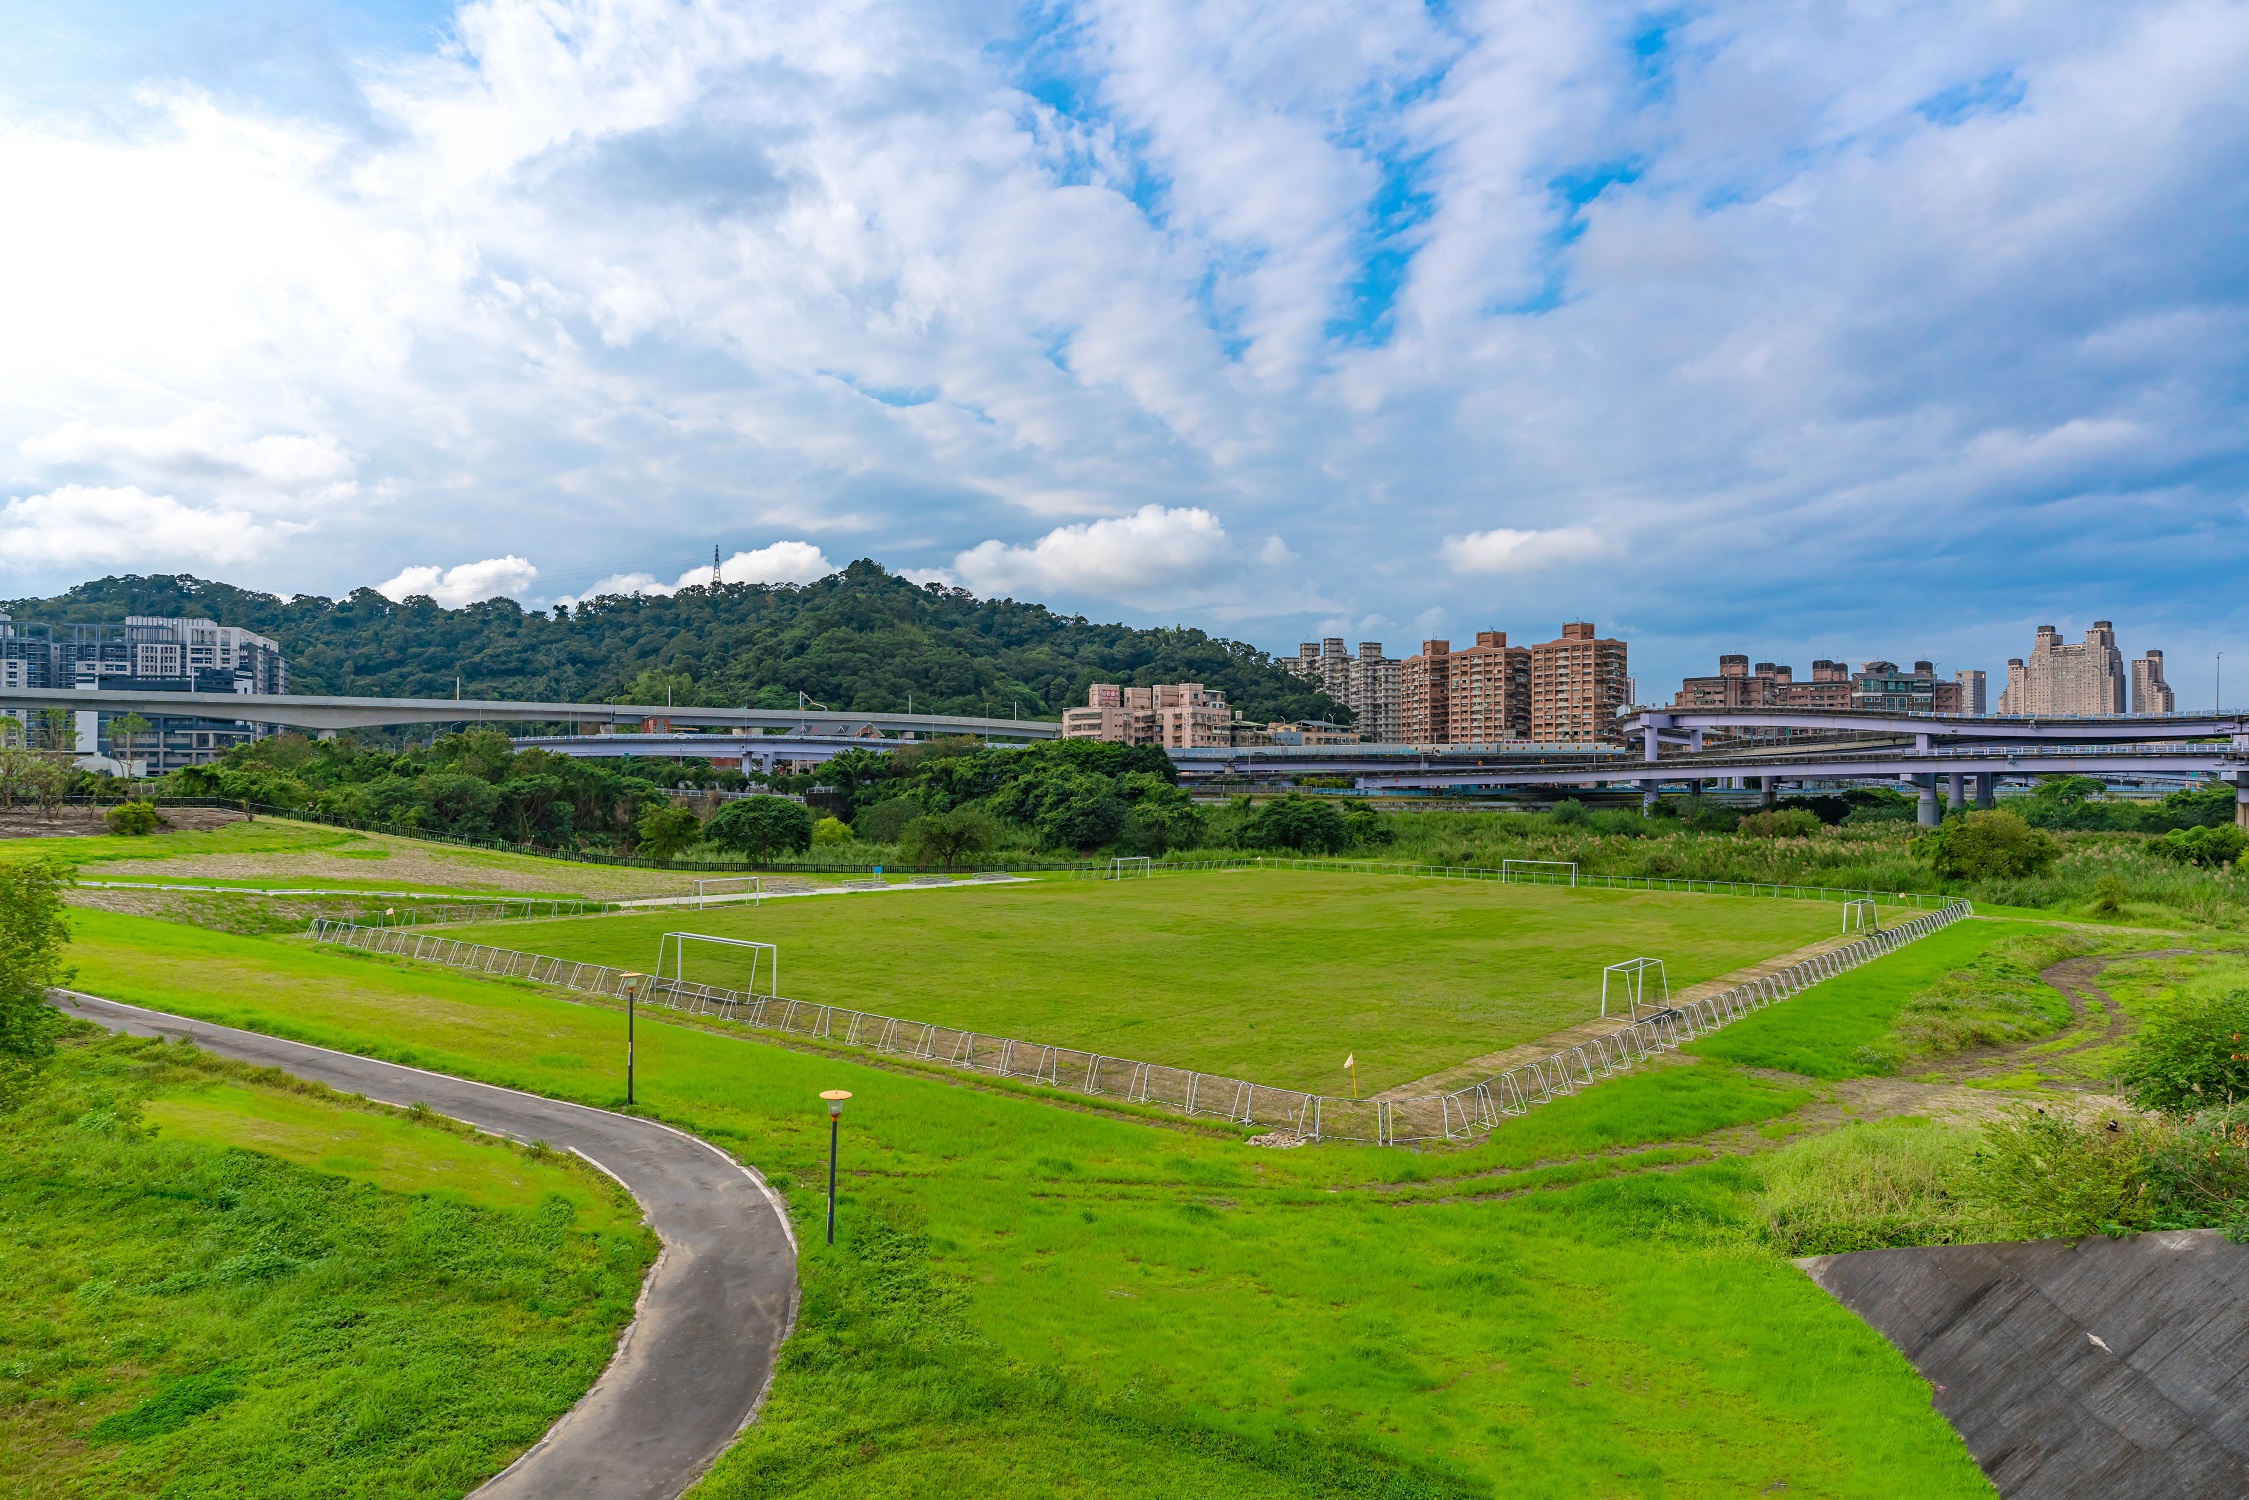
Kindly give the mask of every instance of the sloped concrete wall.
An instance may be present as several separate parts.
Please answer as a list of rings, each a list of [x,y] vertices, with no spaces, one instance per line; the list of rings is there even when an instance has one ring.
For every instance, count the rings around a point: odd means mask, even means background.
[[[1934,1405],[1958,1431],[1999,1492],[2010,1500],[2235,1500],[2249,1496],[2249,1248],[2232,1244],[2214,1231],[2172,1231],[2134,1237],[1869,1251],[1800,1261],[1815,1281],[1896,1345],[1934,1386]]]

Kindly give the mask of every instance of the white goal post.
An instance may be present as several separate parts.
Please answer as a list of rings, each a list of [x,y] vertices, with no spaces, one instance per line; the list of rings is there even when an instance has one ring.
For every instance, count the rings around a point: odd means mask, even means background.
[[[668,932],[660,940],[656,977],[664,978],[667,959],[672,965],[671,977],[675,983],[684,985],[684,958],[687,944],[693,942],[751,950],[751,972],[742,992],[754,997],[759,993],[758,980],[761,967],[767,969],[767,995],[778,999],[778,947],[773,943],[728,938],[689,932]]]
[[[1111,859],[1109,878],[1119,880],[1131,877],[1152,878],[1152,858],[1145,856],[1118,856]]]
[[[1870,898],[1859,898],[1845,902],[1841,930],[1845,935],[1853,931],[1880,931],[1878,903]]]
[[[1545,869],[1566,870],[1568,874],[1568,884],[1574,889],[1577,883],[1578,867],[1576,862],[1552,860],[1503,859],[1501,863],[1501,876],[1503,883],[1517,879],[1520,871],[1536,884],[1541,880],[1540,870]]]
[[[1668,985],[1663,960],[1640,957],[1607,966],[1603,972],[1601,1015],[1605,1018],[1609,1013],[1612,979],[1617,987],[1618,998],[1627,1004],[1630,1018],[1636,1020],[1639,1008],[1644,1004],[1659,1009],[1669,1009]],[[1659,987],[1660,1002],[1648,1000],[1645,987],[1651,971]]]
[[[695,880],[696,896],[696,909],[703,910],[709,900],[748,897],[754,905],[761,905],[762,897],[761,876],[746,876],[699,878]],[[732,891],[712,888],[728,886],[742,887]]]

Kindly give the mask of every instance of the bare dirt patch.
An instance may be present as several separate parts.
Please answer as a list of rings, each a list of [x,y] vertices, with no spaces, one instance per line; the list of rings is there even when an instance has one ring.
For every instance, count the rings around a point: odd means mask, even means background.
[[[0,810],[0,839],[47,837],[86,837],[107,834],[104,817],[108,809],[89,806],[68,806],[56,809],[52,819],[34,807],[18,807]],[[163,807],[159,811],[168,827],[160,827],[152,840],[174,832],[207,831],[245,820],[244,814],[230,809]]]

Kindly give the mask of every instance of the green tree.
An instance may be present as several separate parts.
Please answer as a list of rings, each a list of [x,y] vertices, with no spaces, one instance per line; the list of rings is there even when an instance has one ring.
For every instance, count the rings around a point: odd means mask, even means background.
[[[2059,856],[2060,846],[2052,837],[2032,827],[2010,810],[1978,811],[1946,820],[1937,828],[1912,840],[1911,851],[1928,861],[1936,873],[1947,878],[1971,881],[2024,877],[2046,870]]]
[[[901,839],[901,853],[910,863],[941,864],[949,871],[963,858],[988,851],[997,845],[1001,832],[999,824],[983,809],[971,806],[919,817],[905,827]]]
[[[134,711],[113,718],[110,724],[110,735],[115,758],[125,766],[126,777],[132,777],[131,764],[134,749],[142,738],[150,733],[153,727],[147,719]]]
[[[1351,833],[1341,812],[1328,800],[1310,798],[1294,792],[1260,806],[1243,830],[1242,841],[1251,847],[1295,850],[1310,853],[1336,853],[1349,846]]]
[[[73,867],[51,860],[0,861],[0,1104],[13,1094],[24,1078],[51,1054],[61,1016],[44,1000],[47,989],[69,983],[74,976],[62,959],[69,936],[63,893],[76,876]]]
[[[763,864],[777,855],[802,852],[810,846],[814,824],[812,813],[801,804],[780,796],[760,795],[730,801],[705,828],[705,838],[713,844]]]
[[[2187,995],[2152,1015],[2138,1033],[2119,1073],[2127,1094],[2140,1108],[2174,1112],[2191,1112],[2249,1100],[2249,989],[2235,988],[2222,994]]]
[[[821,817],[815,824],[812,841],[815,846],[836,846],[850,843],[854,836],[851,826],[834,817]]]
[[[898,842],[906,826],[926,812],[920,802],[907,798],[894,798],[876,804],[858,814],[853,826],[861,838],[871,843],[894,844]]]
[[[661,863],[668,863],[703,836],[703,827],[691,810],[666,802],[653,802],[642,811],[635,826],[638,854]]]

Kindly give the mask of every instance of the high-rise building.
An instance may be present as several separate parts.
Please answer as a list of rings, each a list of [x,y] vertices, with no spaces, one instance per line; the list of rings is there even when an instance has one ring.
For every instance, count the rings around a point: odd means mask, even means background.
[[[1361,738],[1395,743],[1403,733],[1400,674],[1401,662],[1384,657],[1382,642],[1360,642],[1355,656],[1346,655],[1343,638],[1326,638],[1319,642],[1301,643],[1297,657],[1279,659],[1282,668],[1316,685],[1332,699],[1350,709]]]
[[[1450,744],[1490,744],[1530,738],[1530,701],[1531,649],[1509,646],[1505,632],[1479,631],[1474,645],[1451,653],[1448,666],[1448,734]]]
[[[1981,716],[1987,712],[1986,673],[1979,669],[1958,669],[1954,674],[1954,681],[1958,690],[1959,713]]]
[[[0,611],[0,688],[44,688],[151,693],[286,693],[288,667],[278,643],[254,632],[204,619],[133,616],[120,623],[54,625],[14,620]],[[152,775],[216,759],[230,748],[270,732],[271,726],[244,721],[165,714],[141,715],[152,727],[135,736],[129,752],[139,771]],[[110,723],[123,714],[99,706],[73,709],[73,743],[80,756],[111,756]],[[28,710],[6,710],[4,715],[28,727]]]
[[[1451,649],[1449,640],[1424,640],[1421,651],[1400,664],[1401,725],[1403,742],[1417,745],[1450,744],[1450,681]]]
[[[1612,740],[1618,736],[1617,719],[1628,698],[1627,644],[1620,639],[1597,638],[1592,622],[1565,623],[1559,639],[1531,646],[1531,739],[1550,742]]]
[[[2081,644],[2064,643],[2053,625],[2040,625],[2030,657],[2009,659],[2009,685],[2002,694],[1998,712],[2009,715],[2070,716],[2121,714],[2125,713],[2128,677],[2111,621],[2095,621]]]
[[[2175,695],[2164,679],[2164,653],[2157,649],[2149,649],[2142,658],[2134,659],[2131,664],[2131,712],[2135,715],[2169,714],[2176,711]]]

